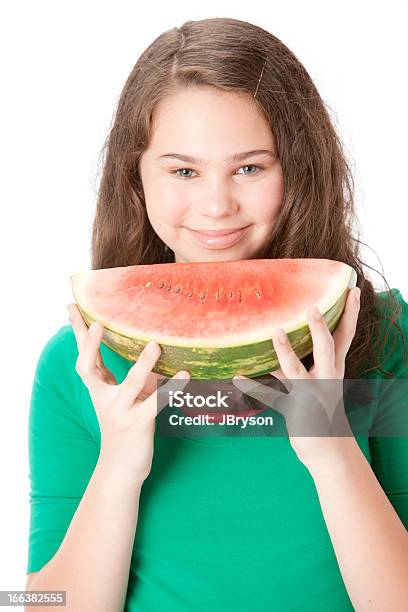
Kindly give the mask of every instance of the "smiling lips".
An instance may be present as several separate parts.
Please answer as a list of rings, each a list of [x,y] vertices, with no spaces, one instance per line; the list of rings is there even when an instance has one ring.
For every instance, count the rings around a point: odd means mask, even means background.
[[[237,227],[228,229],[212,230],[198,229],[200,230],[192,230],[190,231],[195,231],[199,233],[204,234],[211,236],[221,236],[236,232],[242,229],[247,226],[242,226],[244,227]]]
[[[246,227],[218,230],[194,230],[187,228],[195,240],[206,247],[212,249],[227,248],[232,246],[238,242],[247,232],[251,226],[244,226]]]

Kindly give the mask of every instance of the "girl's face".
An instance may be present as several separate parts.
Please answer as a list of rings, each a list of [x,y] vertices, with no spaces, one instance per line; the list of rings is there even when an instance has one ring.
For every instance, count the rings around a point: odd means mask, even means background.
[[[153,119],[153,131],[149,147],[141,156],[139,166],[149,220],[157,235],[175,252],[175,262],[216,261],[251,259],[269,238],[283,199],[283,179],[281,165],[276,156],[275,143],[269,125],[256,108],[250,97],[206,87],[185,89],[162,100],[156,108]],[[240,232],[217,238],[201,235],[196,232],[223,230],[229,231],[237,228],[246,228]],[[250,155],[248,151],[270,151]]]

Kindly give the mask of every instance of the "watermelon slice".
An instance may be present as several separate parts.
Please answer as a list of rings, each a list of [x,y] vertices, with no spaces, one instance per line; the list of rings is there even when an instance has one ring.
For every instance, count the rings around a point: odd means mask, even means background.
[[[297,355],[301,358],[312,352],[312,341],[307,319],[307,310],[316,304],[324,316],[331,332],[335,329],[342,314],[349,289],[355,286],[357,275],[353,268],[342,262],[325,259],[261,259],[215,262],[199,262],[140,265],[76,272],[71,275],[72,291],[85,322],[89,325],[96,320],[104,325],[103,343],[128,360],[135,361],[146,344],[152,339],[161,345],[161,355],[152,371],[167,376],[172,376],[180,370],[189,370],[191,378],[210,379],[228,379],[239,373],[248,376],[259,376],[280,368],[271,338],[275,329],[281,327],[285,330]]]

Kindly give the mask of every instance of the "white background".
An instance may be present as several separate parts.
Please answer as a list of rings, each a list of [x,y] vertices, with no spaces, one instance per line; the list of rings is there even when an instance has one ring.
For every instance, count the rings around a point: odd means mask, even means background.
[[[408,302],[407,247],[407,114],[408,105],[406,67],[408,52],[406,32],[408,16],[405,2],[308,1],[268,1],[258,13],[261,3],[206,1],[203,9],[191,2],[117,2],[10,2],[0,15],[1,87],[1,160],[2,178],[1,229],[2,269],[1,330],[3,365],[0,440],[1,489],[0,554],[0,590],[24,589],[29,517],[27,427],[30,395],[36,361],[45,342],[63,325],[69,324],[66,307],[71,300],[70,272],[90,267],[90,235],[98,182],[98,155],[110,124],[116,101],[127,77],[142,51],[163,31],[182,24],[185,20],[212,17],[232,17],[253,22],[270,31],[288,45],[308,70],[333,114],[354,170],[362,238],[370,247],[363,252],[365,262],[377,269],[384,268],[385,277],[391,287],[398,287]],[[384,289],[382,277],[367,270],[378,291]]]

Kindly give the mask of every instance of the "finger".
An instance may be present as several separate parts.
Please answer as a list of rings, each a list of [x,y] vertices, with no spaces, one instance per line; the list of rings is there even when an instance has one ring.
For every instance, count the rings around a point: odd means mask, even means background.
[[[278,379],[279,380],[286,380],[286,376],[285,375],[281,369],[279,369],[269,372],[270,375]]]
[[[287,336],[283,329],[279,328],[274,333],[272,339],[273,345],[277,355],[281,369],[286,377],[289,379],[300,379],[309,377],[306,369],[295,353]]]
[[[183,370],[178,372],[178,373],[168,380],[168,382],[157,387],[157,388],[143,403],[143,411],[148,419],[155,418],[169,403],[169,392],[172,391],[173,393],[184,389],[190,380],[190,376],[189,372]]]
[[[281,394],[279,391],[252,379],[241,375],[237,375],[232,378],[233,384],[241,391],[247,395],[261,402],[267,406],[272,407],[273,403]]]
[[[357,286],[353,290],[349,291],[345,309],[338,325],[333,335],[336,355],[335,362],[336,369],[340,369],[344,368],[345,359],[356,332],[357,325],[360,308],[360,300],[359,298],[361,291]]]
[[[291,400],[288,396],[289,392],[281,382],[281,386],[284,390],[279,391],[278,389],[256,383],[252,380],[248,378],[239,376],[233,378],[233,383],[244,392],[258,401],[262,402],[266,406],[268,406],[280,414],[287,420]],[[258,387],[264,387],[261,389]]]
[[[95,322],[86,333],[86,337],[82,339],[82,343],[79,352],[76,364],[76,370],[80,375],[88,389],[95,389],[97,386],[106,382],[102,374],[100,367],[97,367],[97,354],[99,350],[100,343],[103,332],[103,326]]]
[[[116,378],[112,372],[102,363],[102,365],[101,366],[98,362],[98,357],[97,360],[96,366],[99,371],[105,382],[111,385],[118,385],[118,382]],[[100,355],[100,350],[98,351],[100,359],[102,360],[102,357]]]
[[[70,320],[76,339],[79,353],[88,335],[88,329],[89,329],[82,316],[77,305],[73,303],[70,303],[67,308]],[[113,379],[117,382],[110,371],[105,367],[100,350],[100,343],[98,346],[98,351],[96,357],[96,364],[110,381]]]
[[[71,324],[76,338],[78,349],[80,351],[83,344],[87,337],[88,327],[83,319],[78,307],[75,303],[70,303],[67,307]]]
[[[292,385],[288,380],[284,373],[283,373],[282,369],[278,369],[270,372],[270,375],[277,380],[281,382],[281,387],[284,392],[290,392]]]
[[[313,355],[315,367],[318,373],[318,377],[324,379],[329,379],[333,378],[335,366],[335,346],[333,337],[327,326],[325,319],[322,315],[317,307],[309,310],[307,314],[309,326],[311,333],[313,345]]]
[[[120,386],[118,397],[118,403],[123,402],[127,405],[135,400],[146,384],[148,377],[161,354],[161,349],[157,342],[151,341],[146,344],[135,363],[130,369]]]

